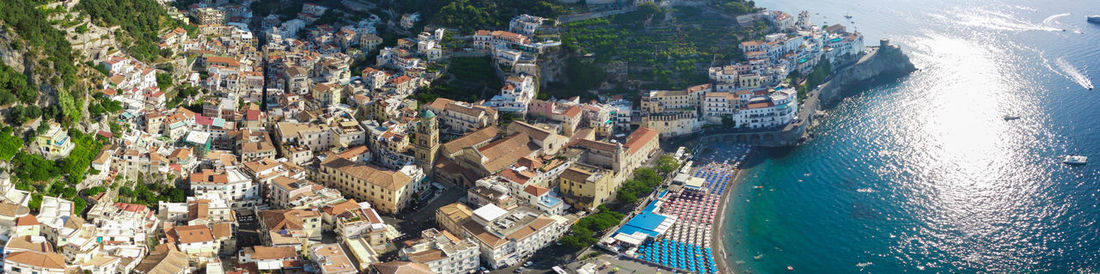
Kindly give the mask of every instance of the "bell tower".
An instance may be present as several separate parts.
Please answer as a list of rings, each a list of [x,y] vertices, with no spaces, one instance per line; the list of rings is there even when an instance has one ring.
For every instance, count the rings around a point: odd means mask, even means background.
[[[425,173],[428,173],[434,164],[435,157],[436,157],[439,145],[438,124],[435,114],[430,110],[425,109],[420,115],[418,125],[414,134],[416,141],[414,145],[415,154],[417,165],[423,169]]]

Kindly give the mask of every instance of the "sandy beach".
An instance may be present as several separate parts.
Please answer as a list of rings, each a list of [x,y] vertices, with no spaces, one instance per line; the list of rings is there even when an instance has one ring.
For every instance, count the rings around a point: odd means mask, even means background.
[[[726,235],[725,230],[726,221],[724,220],[727,214],[728,206],[730,198],[744,180],[744,174],[743,170],[738,170],[735,178],[731,181],[730,190],[725,192],[721,197],[719,206],[720,210],[716,219],[716,225],[713,226],[711,246],[712,250],[717,250],[715,261],[722,273],[736,273],[732,267],[728,263],[729,256],[724,244]]]

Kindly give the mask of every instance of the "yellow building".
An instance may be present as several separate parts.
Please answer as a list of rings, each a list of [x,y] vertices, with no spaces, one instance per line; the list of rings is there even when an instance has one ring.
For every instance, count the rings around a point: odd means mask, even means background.
[[[417,168],[414,172],[418,173],[411,177],[403,171],[387,170],[354,162],[340,157],[332,156],[321,164],[318,178],[327,186],[335,188],[357,200],[368,202],[380,211],[391,214],[401,210],[411,201],[412,195],[419,187],[419,182],[423,175]]]
[[[457,235],[463,235],[462,224],[473,215],[472,210],[464,204],[460,202],[456,202],[438,208],[435,214],[436,223],[438,224],[447,231]]]
[[[610,174],[607,170],[597,167],[580,163],[575,163],[559,175],[558,184],[564,199],[567,203],[576,208],[587,209],[591,209],[610,199],[616,188]]]
[[[36,145],[39,149],[41,155],[48,159],[54,160],[67,157],[75,147],[74,143],[70,139],[66,130],[56,123],[50,122],[48,130],[40,135],[36,138]]]

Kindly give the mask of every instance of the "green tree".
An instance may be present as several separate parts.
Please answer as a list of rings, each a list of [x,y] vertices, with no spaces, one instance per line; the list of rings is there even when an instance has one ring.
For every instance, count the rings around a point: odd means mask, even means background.
[[[172,28],[184,26],[183,22],[170,18],[162,5],[153,0],[130,0],[126,1],[104,0],[83,0],[76,5],[76,9],[88,14],[97,25],[118,26],[133,39],[125,50],[131,55],[140,60],[147,62],[153,61],[165,51],[159,47],[159,36],[161,32]]]
[[[22,180],[29,181],[44,181],[53,177],[58,174],[58,170],[54,163],[38,155],[28,154],[22,151],[19,151],[12,160],[13,170],[16,177]]]
[[[0,160],[6,161],[10,161],[14,157],[16,153],[22,150],[24,144],[22,139],[14,135],[13,129],[10,127],[5,127],[0,133]]]
[[[157,71],[159,72],[156,72],[156,78],[158,87],[163,91],[168,90],[173,84],[171,76],[171,74],[161,72]]]
[[[28,206],[32,212],[38,212],[40,209],[41,203],[43,199],[43,198],[42,194],[38,193],[31,193],[31,198],[28,203]]]
[[[659,171],[663,174],[668,174],[677,170],[680,165],[678,161],[673,157],[666,155],[662,155],[658,160],[657,167]]]
[[[620,190],[617,195],[616,199],[624,204],[634,204],[638,199],[634,193],[629,191],[624,190]]]

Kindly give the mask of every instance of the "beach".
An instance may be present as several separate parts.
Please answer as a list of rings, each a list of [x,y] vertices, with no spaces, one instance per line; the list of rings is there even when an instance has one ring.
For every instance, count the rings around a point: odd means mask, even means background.
[[[744,181],[744,174],[743,170],[738,170],[730,185],[733,189],[724,193],[720,199],[719,212],[716,220],[716,224],[713,228],[711,246],[712,250],[718,250],[716,261],[719,269],[723,273],[735,273],[728,263],[729,256],[725,247],[726,233],[725,218],[729,209],[729,200],[735,191]]]

